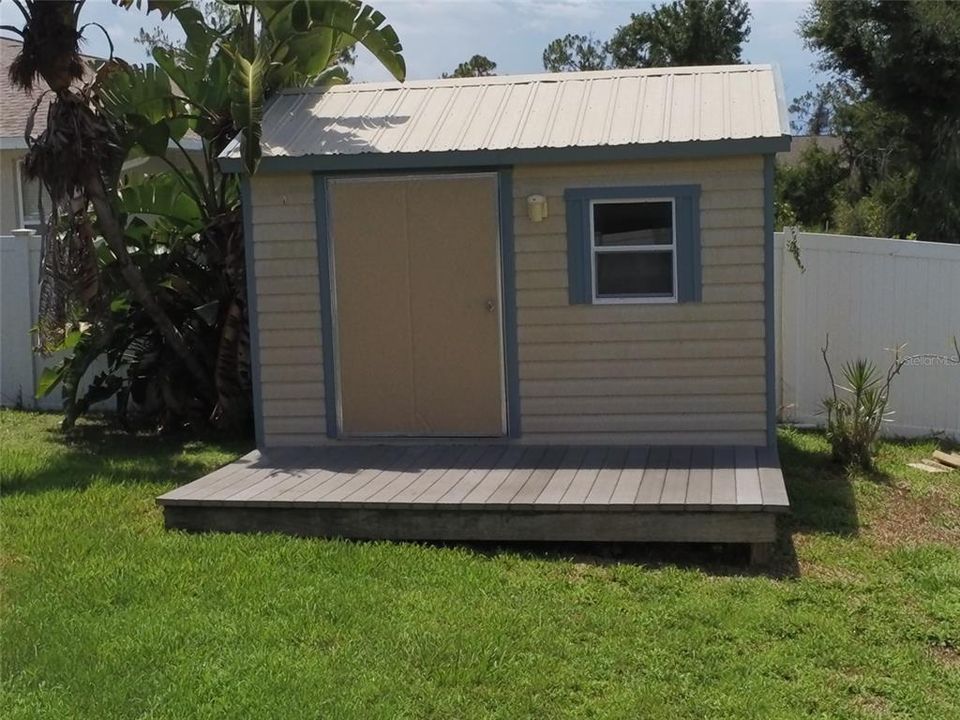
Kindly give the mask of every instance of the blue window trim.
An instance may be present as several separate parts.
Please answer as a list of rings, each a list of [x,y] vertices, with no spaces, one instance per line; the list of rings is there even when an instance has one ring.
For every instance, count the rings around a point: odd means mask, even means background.
[[[701,190],[700,185],[651,185],[639,186],[569,188],[565,191],[569,294],[571,304],[594,304],[592,246],[590,235],[591,202],[595,200],[622,199],[673,198],[675,209],[676,263],[677,273],[676,302],[700,302],[702,290],[699,201]],[[638,297],[638,303],[644,300]]]
[[[521,424],[515,258],[514,241],[512,168],[463,168],[446,170],[451,174],[495,172],[497,177],[501,268],[502,308],[502,323],[507,426],[506,437],[514,440],[521,436]],[[417,174],[409,171],[313,173],[319,268],[323,356],[323,372],[325,388],[326,436],[332,439],[339,437],[336,358],[334,333],[332,265],[330,251],[329,219],[330,215],[327,180],[348,176],[365,176],[376,177]],[[436,176],[436,171],[422,173]]]

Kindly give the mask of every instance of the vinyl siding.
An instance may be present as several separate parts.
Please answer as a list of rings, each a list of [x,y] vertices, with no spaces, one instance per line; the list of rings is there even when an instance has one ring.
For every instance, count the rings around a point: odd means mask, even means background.
[[[292,175],[257,175],[251,180],[253,253],[255,278],[264,442],[266,446],[310,446],[326,442],[321,322],[313,180],[309,174]]]
[[[763,165],[761,157],[516,167],[513,175],[522,443],[766,444],[763,234]],[[254,264],[258,314],[262,410],[265,446],[308,446],[326,443],[319,279],[312,176],[305,174],[258,175],[252,179]],[[567,187],[646,185],[656,184],[700,184],[703,302],[673,305],[569,305],[563,192]],[[532,223],[526,216],[526,196],[546,194],[550,215],[543,223]]]
[[[743,444],[766,443],[763,230],[763,163],[761,157],[605,164],[516,167],[513,176],[522,434],[524,442]],[[571,305],[568,300],[564,190],[571,187],[648,185],[699,184],[703,302],[672,305]],[[526,196],[540,193],[548,198],[549,218],[535,224],[527,218]]]

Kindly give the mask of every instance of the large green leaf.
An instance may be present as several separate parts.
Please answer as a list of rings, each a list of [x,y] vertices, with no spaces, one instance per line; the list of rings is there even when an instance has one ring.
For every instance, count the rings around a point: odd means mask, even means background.
[[[38,399],[46,396],[59,385],[63,378],[66,368],[67,361],[65,359],[55,366],[51,367],[50,366],[44,367],[38,380],[35,396]]]
[[[137,146],[147,155],[158,156],[165,155],[170,139],[181,140],[189,126],[184,105],[175,95],[168,76],[161,68],[151,64],[143,66],[115,66],[108,72],[101,72],[98,83],[98,91],[101,104],[105,112],[116,120],[115,126],[121,129],[121,141],[127,151]]]
[[[348,35],[367,48],[394,77],[401,81],[405,79],[406,70],[400,41],[392,26],[385,24],[385,16],[372,7],[356,0],[293,0],[290,16],[294,29],[299,32],[308,32],[315,29],[326,28]]]
[[[121,189],[118,209],[132,220],[135,217],[160,217],[176,222],[183,233],[194,233],[202,227],[203,219],[201,209],[192,194],[185,189],[180,179],[171,174],[151,176],[148,181],[138,184],[125,186]]]
[[[233,50],[234,66],[229,79],[231,113],[235,125],[240,132],[240,150],[246,168],[252,174],[256,169],[262,154],[260,143],[261,136],[264,93],[264,71],[266,63],[263,57],[259,54],[251,60],[245,57],[239,51]]]

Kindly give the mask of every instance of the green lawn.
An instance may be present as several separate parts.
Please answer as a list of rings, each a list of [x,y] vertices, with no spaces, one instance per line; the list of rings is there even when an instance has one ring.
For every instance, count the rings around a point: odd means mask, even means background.
[[[784,525],[774,571],[753,575],[730,549],[627,548],[616,554],[596,548],[468,548],[292,539],[279,536],[190,535],[164,531],[153,497],[234,457],[244,448],[112,433],[88,421],[69,442],[57,434],[55,416],[2,411],[0,418],[0,475],[2,479],[2,717],[11,718],[494,718],[960,718],[960,472],[931,476],[904,465],[930,453],[934,442],[884,445],[878,477],[851,477],[830,467],[819,435],[783,431],[781,449],[795,513]]]

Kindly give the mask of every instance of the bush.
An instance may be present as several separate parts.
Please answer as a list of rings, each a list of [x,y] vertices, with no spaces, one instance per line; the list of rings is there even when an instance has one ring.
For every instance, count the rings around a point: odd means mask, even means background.
[[[823,231],[829,229],[835,205],[849,173],[838,152],[825,150],[818,145],[814,144],[803,150],[797,163],[793,165],[778,165],[775,181],[777,217],[778,226],[798,225],[809,231]]]
[[[845,199],[837,204],[835,214],[835,231],[842,234],[877,237],[899,237],[909,234],[913,226],[913,208],[911,198],[915,179],[911,174],[892,175],[878,182],[871,188],[870,193],[856,198]]]
[[[882,425],[892,413],[888,408],[890,387],[893,379],[901,370],[906,361],[901,355],[902,346],[897,348],[894,359],[883,378],[874,362],[862,358],[844,364],[841,370],[846,386],[836,384],[827,353],[830,341],[827,337],[827,343],[821,350],[830,380],[833,395],[822,401],[827,417],[826,436],[831,445],[834,460],[845,465],[856,465],[868,470],[873,469],[877,443]]]

